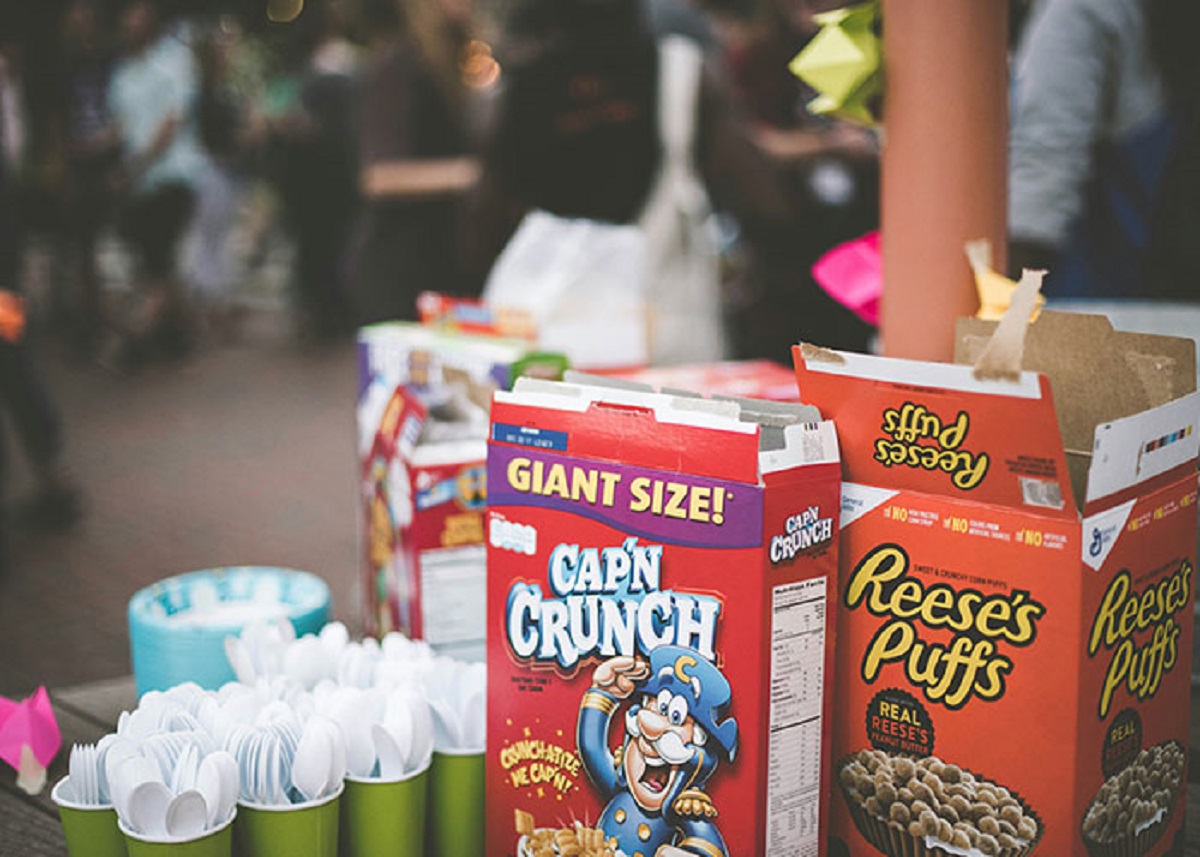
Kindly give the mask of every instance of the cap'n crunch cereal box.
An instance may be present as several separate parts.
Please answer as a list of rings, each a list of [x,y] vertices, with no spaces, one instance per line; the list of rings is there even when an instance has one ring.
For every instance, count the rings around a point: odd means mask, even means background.
[[[839,470],[834,429],[810,407],[766,402],[701,400],[600,386],[521,381],[513,392],[494,396],[489,444],[487,841],[489,857],[729,855],[824,855],[833,608]]]
[[[1029,329],[1024,346],[1027,371],[1007,380],[979,380],[968,365],[934,364],[796,348],[799,392],[836,421],[845,466],[841,528],[831,856],[1152,857],[1182,854],[1189,718],[1193,585],[1197,538],[1197,423],[1200,411],[1190,342],[1115,333],[1105,319],[1044,312]],[[991,329],[969,322],[962,327],[965,358]]]

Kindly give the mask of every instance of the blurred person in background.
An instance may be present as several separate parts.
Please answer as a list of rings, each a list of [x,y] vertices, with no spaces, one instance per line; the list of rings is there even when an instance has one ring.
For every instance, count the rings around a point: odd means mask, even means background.
[[[124,331],[109,359],[120,369],[134,369],[152,357],[178,358],[191,350],[193,331],[187,311],[187,294],[178,265],[181,240],[191,224],[195,203],[195,182],[208,168],[197,136],[195,108],[199,82],[191,46],[163,24],[158,7],[152,0],[132,0],[121,13],[120,26],[124,52],[113,74],[109,92],[109,106],[121,140],[122,156],[117,183],[120,193],[119,229],[137,257],[139,282],[133,308],[121,325]]]
[[[366,203],[354,242],[353,285],[358,324],[416,317],[416,295],[427,289],[456,295],[470,292],[462,265],[461,222],[463,197],[477,180],[478,168],[469,121],[473,95],[468,58],[473,23],[471,0],[367,0],[368,31],[376,37],[364,69],[362,88],[360,186]]]
[[[256,159],[266,138],[266,125],[260,114],[251,82],[236,77],[233,63],[244,36],[237,21],[231,16],[222,16],[216,25],[198,39],[195,48],[200,80],[196,112],[199,138],[207,157],[207,169],[197,184],[193,254],[189,270],[200,323],[205,332],[227,341],[237,336],[238,312],[233,293],[240,271],[238,251],[233,240],[244,227]]]
[[[1010,51],[1016,48],[1022,38],[1025,26],[1032,6],[1036,0],[1008,0],[1009,11],[1008,20],[1008,34]]]
[[[1200,56],[1194,46],[1200,10],[1192,0],[1041,0],[1032,7],[1015,63],[1009,163],[1009,266],[1014,275],[1024,268],[1048,268],[1044,291],[1053,298],[1157,298],[1196,301],[1200,293],[1200,135],[1196,132],[1200,98]]]
[[[283,206],[282,217],[295,243],[295,284],[302,336],[316,343],[340,340],[353,330],[347,282],[348,247],[360,204],[358,189],[358,118],[360,51],[347,37],[348,26],[342,5],[334,0],[307,2],[299,18],[283,31],[286,69],[269,87],[267,119],[272,133],[268,169],[275,180]]]
[[[63,463],[64,438],[60,416],[35,365],[27,337],[23,300],[20,296],[20,241],[15,180],[24,151],[26,129],[17,76],[6,51],[0,51],[0,406],[28,455],[36,482],[35,494],[19,506],[18,520],[29,527],[54,527],[72,522],[80,512],[79,495]],[[0,503],[0,570],[4,567],[7,548],[7,510]],[[10,466],[4,455],[4,431],[0,430],[0,485],[6,485]]]
[[[835,245],[858,237],[878,226],[878,144],[872,131],[843,121],[811,114],[806,106],[817,94],[789,70],[788,64],[820,30],[814,15],[846,4],[840,0],[767,0],[757,7],[715,0],[713,6],[723,24],[726,62],[734,96],[748,114],[756,141],[771,157],[785,177],[785,187],[800,218],[793,233],[777,231],[745,236],[748,260],[739,304],[739,357],[764,357],[787,363],[790,345],[802,339],[845,350],[866,351],[874,331],[827,295],[810,275],[813,264]]]
[[[97,240],[112,214],[112,182],[119,155],[119,139],[109,111],[108,92],[114,61],[105,26],[104,13],[95,0],[76,0],[66,7],[62,28],[64,66],[56,115],[55,137],[60,159],[65,168],[65,225],[71,266],[69,335],[72,348],[79,357],[96,355],[105,330],[105,317],[97,257]]]
[[[518,16],[528,33],[516,37],[522,48],[506,66],[494,128],[486,146],[483,175],[472,206],[471,235],[473,272],[482,282],[526,213],[538,209],[563,218],[580,218],[615,224],[638,224],[655,201],[668,160],[660,132],[660,111],[670,98],[660,91],[660,66],[664,56],[638,0],[529,0]],[[684,194],[690,199],[696,193],[732,214],[749,234],[793,231],[793,211],[768,160],[751,141],[716,72],[694,45],[690,50],[697,78],[695,103],[682,108],[691,111],[692,151],[684,154]],[[676,250],[683,255],[716,260],[716,246],[710,230],[691,231]],[[690,353],[723,356],[725,342],[697,343]],[[676,194],[680,174],[673,172],[665,194]],[[709,319],[705,326],[723,329],[723,318]],[[687,43],[676,40],[672,46],[676,56]],[[648,287],[661,293],[664,283],[649,282]],[[659,308],[675,316],[685,307]],[[661,251],[648,248],[650,258]]]
[[[709,17],[695,4],[694,0],[646,0],[646,11],[651,30],[658,39],[670,35],[678,35],[693,41],[708,55],[718,55],[720,48],[720,43]]]

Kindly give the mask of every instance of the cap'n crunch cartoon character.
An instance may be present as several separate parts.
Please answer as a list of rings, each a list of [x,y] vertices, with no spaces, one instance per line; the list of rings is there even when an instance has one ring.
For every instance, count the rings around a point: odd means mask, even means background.
[[[728,852],[714,820],[718,812],[703,789],[723,758],[731,764],[736,754],[738,731],[734,718],[723,718],[731,702],[731,687],[723,674],[696,651],[683,647],[665,646],[652,650],[648,661],[640,657],[615,657],[599,665],[582,700],[577,728],[577,742],[587,775],[607,803],[598,823],[616,854],[634,855],[727,857]],[[615,755],[606,744],[611,719],[621,703],[632,696],[636,699],[625,711],[625,740]]]

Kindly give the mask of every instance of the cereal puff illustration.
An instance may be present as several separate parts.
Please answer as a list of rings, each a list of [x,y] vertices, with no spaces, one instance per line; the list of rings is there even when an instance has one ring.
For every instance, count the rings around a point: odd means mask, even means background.
[[[664,645],[651,651],[648,662],[640,657],[614,657],[600,664],[593,673],[593,682],[582,698],[577,729],[577,742],[585,770],[606,804],[597,825],[617,855],[725,857],[728,852],[715,822],[717,810],[704,790],[722,759],[732,764],[737,750],[738,729],[735,719],[724,717],[731,701],[731,686],[723,674],[694,649]],[[624,714],[625,737],[622,747],[613,754],[606,743],[611,719],[624,700],[635,699]]]

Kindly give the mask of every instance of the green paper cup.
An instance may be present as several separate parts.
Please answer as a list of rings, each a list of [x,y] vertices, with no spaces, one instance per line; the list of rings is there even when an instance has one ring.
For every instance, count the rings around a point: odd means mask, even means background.
[[[482,857],[485,845],[484,826],[484,752],[480,750],[467,751],[435,751],[430,769],[428,812],[429,857]]]
[[[148,836],[133,832],[122,823],[118,824],[125,840],[125,853],[130,857],[232,857],[232,827],[237,814],[236,810],[232,817],[216,829],[206,832],[199,838],[182,841]]]
[[[339,802],[344,786],[340,784],[335,793],[327,797],[305,803],[276,806],[266,806],[238,802],[238,821],[234,829],[235,846],[238,857],[338,857]]]
[[[430,764],[426,763],[421,769],[395,781],[386,781],[347,777],[341,804],[341,857],[421,857],[425,854],[427,798]]]
[[[126,857],[126,846],[124,837],[119,828],[116,811],[111,805],[99,806],[78,804],[64,797],[65,787],[69,780],[69,776],[63,778],[52,788],[51,797],[57,807],[70,857]]]

